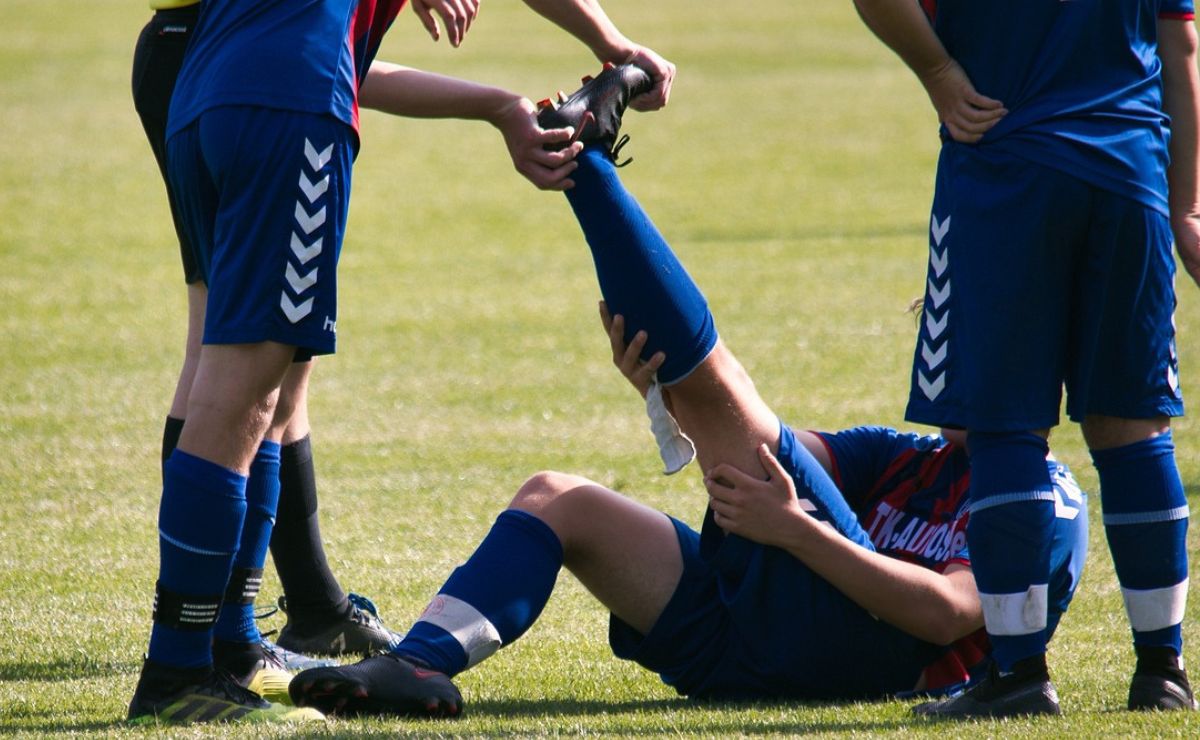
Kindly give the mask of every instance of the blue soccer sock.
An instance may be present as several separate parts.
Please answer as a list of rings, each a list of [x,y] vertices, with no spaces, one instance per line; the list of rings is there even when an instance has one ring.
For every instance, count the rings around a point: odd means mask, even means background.
[[[967,534],[972,568],[982,602],[985,621],[996,662],[1002,672],[1011,672],[1018,661],[1045,653],[1047,643],[1049,574],[1055,507],[1053,490],[1046,460],[1048,445],[1044,438],[1030,433],[970,433],[968,437],[971,471],[970,494],[971,507]]]
[[[856,544],[869,550],[877,549],[862,524],[829,474],[812,455],[808,453],[796,439],[795,434],[789,427],[781,424],[777,458],[784,469],[793,479],[801,505],[806,508],[812,507],[809,513],[819,520],[829,524],[845,537]]]
[[[212,663],[212,630],[238,545],[246,509],[246,478],[230,470],[176,449],[164,466],[164,488],[159,512],[160,566],[155,603],[154,623],[147,657],[158,663],[185,668],[201,667]]]
[[[402,656],[413,658],[431,668],[452,676],[474,665],[520,637],[537,619],[550,596],[563,561],[563,550],[558,538],[548,525],[527,512],[511,509],[501,513],[488,534],[467,562],[455,570],[440,591],[394,651]]]
[[[667,356],[657,374],[661,383],[668,384],[679,381],[698,366],[715,346],[717,333],[707,302],[650,219],[623,185],[606,153],[600,149],[589,147],[577,159],[579,166],[571,176],[576,186],[566,194],[591,249],[602,294],[612,315],[624,315],[626,343],[640,330],[648,332],[648,341],[641,356],[647,360],[660,350]]]
[[[1189,511],[1174,455],[1173,439],[1169,433],[1123,447],[1092,452],[1092,458],[1099,474],[1105,529],[1132,630],[1135,647],[1167,647],[1182,653],[1182,622],[1188,587],[1188,558],[1186,544]]]
[[[280,489],[280,443],[264,440],[252,461],[246,486],[246,513],[238,549],[233,562],[233,568],[214,633],[216,638],[230,642],[257,643],[262,639],[254,619],[254,602],[258,593],[278,505]]]

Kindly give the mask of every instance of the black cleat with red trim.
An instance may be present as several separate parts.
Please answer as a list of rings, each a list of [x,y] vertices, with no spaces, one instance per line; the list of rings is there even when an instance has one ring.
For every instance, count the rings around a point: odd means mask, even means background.
[[[432,718],[448,718],[460,716],[463,706],[462,696],[446,674],[417,666],[392,652],[369,657],[349,666],[313,668],[302,672],[291,681],[290,694],[297,706],[315,707],[325,713],[344,716],[379,715]]]
[[[557,104],[548,99],[539,102],[538,124],[544,129],[574,127],[574,141],[603,146],[614,161],[625,139],[618,143],[617,138],[625,109],[632,98],[649,91],[653,86],[651,78],[643,69],[631,64],[615,65],[605,64],[601,73],[594,78],[585,77],[580,88]],[[566,142],[553,148],[565,148]]]

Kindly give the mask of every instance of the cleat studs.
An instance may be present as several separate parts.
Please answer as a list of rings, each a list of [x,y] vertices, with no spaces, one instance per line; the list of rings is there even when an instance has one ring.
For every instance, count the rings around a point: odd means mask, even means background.
[[[540,111],[548,109],[552,109],[554,106],[552,100],[548,98],[544,98],[546,99],[539,100],[536,104],[537,109]]]
[[[560,103],[566,102],[568,98],[567,94],[563,90],[559,90],[557,94],[559,104]]]
[[[586,75],[580,79],[582,84],[586,84],[588,83],[594,79],[591,75]]]
[[[615,64],[612,62],[604,62],[603,64],[602,71],[607,71],[611,70],[615,68]]]

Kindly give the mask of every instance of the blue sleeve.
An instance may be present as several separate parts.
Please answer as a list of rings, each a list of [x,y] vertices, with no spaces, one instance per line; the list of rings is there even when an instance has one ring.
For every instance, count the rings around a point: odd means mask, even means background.
[[[856,509],[863,503],[902,453],[909,450],[934,448],[942,442],[939,437],[924,437],[910,433],[902,433],[890,428],[877,426],[862,426],[834,433],[817,433],[829,451],[833,464],[833,477],[847,502]]]
[[[1160,17],[1177,18],[1185,20],[1194,16],[1194,0],[1160,0],[1158,12]]]

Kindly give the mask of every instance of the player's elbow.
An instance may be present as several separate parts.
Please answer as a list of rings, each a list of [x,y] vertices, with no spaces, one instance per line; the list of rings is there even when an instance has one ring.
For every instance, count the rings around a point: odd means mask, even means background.
[[[939,604],[937,608],[930,611],[920,638],[937,645],[948,646],[974,632],[983,626],[983,619],[981,610],[977,604],[973,607],[953,602]]]

